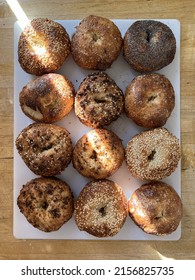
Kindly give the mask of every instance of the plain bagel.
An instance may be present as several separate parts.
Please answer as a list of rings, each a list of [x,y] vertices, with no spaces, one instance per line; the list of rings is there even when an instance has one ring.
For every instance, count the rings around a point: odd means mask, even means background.
[[[67,115],[72,110],[74,101],[74,88],[71,82],[65,77],[59,74],[53,73],[49,73],[36,78],[28,82],[26,86],[25,85],[20,93],[19,98],[21,108],[25,115],[26,115],[33,120],[39,122],[52,123],[58,121]]]
[[[159,235],[166,235],[171,233],[176,230],[181,220],[182,216],[182,203],[180,198],[176,191],[169,185],[163,182],[150,182],[143,185],[136,190],[132,195],[130,199],[128,204],[128,208],[130,216],[137,225],[145,232],[150,234]]]
[[[73,152],[73,156],[72,160],[74,168],[82,175],[88,178],[95,179],[104,179],[115,173],[119,168],[122,164],[124,159],[124,150],[121,139],[113,132],[111,130],[103,129],[93,129],[81,137],[77,142],[74,148]]]
[[[167,121],[171,114],[174,108],[175,104],[175,95],[173,87],[171,83],[164,75],[158,74],[146,74],[135,77],[128,86],[125,93],[125,109],[126,115],[134,121],[138,125],[143,127],[150,128],[160,127],[164,125]]]

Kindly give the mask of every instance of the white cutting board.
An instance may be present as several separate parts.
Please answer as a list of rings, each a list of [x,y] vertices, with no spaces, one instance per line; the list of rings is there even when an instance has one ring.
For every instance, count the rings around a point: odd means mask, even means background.
[[[39,230],[30,225],[24,216],[20,212],[17,206],[17,197],[22,186],[32,179],[36,177],[27,167],[19,155],[14,144],[14,205],[13,210],[14,214],[13,223],[13,233],[16,238],[25,239],[99,239],[87,233],[79,231],[74,221],[74,217],[63,226],[57,232],[46,233]],[[168,25],[172,30],[176,38],[177,49],[175,58],[171,64],[157,72],[166,76],[171,82],[174,88],[176,97],[176,104],[171,116],[165,126],[169,130],[180,139],[180,24],[178,20],[172,19],[164,19],[160,21]],[[17,51],[18,40],[21,32],[21,26],[16,21],[14,29],[14,141],[21,130],[32,122],[29,118],[24,115],[20,108],[19,101],[19,94],[22,89],[34,76],[28,74],[23,71],[18,62]],[[137,227],[128,215],[125,224],[119,233],[111,238],[102,238],[98,240],[106,239],[119,240],[179,240],[181,233],[181,224],[175,232],[167,236],[155,236],[147,234]],[[135,76],[140,75],[134,72],[124,60],[121,52],[120,56],[106,72],[110,75],[124,92],[127,86]],[[124,112],[117,121],[107,127],[115,132],[123,141],[124,148],[132,136],[143,130],[126,117]],[[108,178],[118,183],[122,187],[128,200],[134,190],[143,184],[143,182],[132,177],[128,171],[124,162],[120,169],[113,175]],[[72,81],[76,90],[81,82],[88,73],[95,72],[81,69],[74,62],[70,55],[58,73],[62,74]],[[56,124],[64,127],[70,131],[73,144],[84,134],[91,129],[80,123],[73,112]],[[83,186],[90,180],[81,176],[71,165],[64,171],[58,177],[64,180],[70,185],[76,199]],[[181,195],[181,166],[179,162],[177,170],[163,181],[173,186],[179,195]],[[69,34],[70,38],[75,31],[75,27],[79,24],[80,20],[62,20],[57,21],[64,26]],[[128,27],[136,20],[127,19],[113,20],[120,30],[123,37]]]

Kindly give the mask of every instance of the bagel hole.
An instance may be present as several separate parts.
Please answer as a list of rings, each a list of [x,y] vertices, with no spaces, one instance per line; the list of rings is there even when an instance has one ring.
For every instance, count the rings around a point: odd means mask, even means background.
[[[153,150],[152,151],[148,157],[148,160],[151,161],[154,159],[154,154],[155,156],[156,152],[157,151]]]
[[[149,95],[148,102],[155,100],[155,98],[158,96],[152,95],[150,97]]]
[[[99,209],[99,212],[103,218],[106,214],[106,206],[102,207]]]
[[[151,35],[152,35],[150,31],[146,31],[146,41],[149,43],[151,39]]]
[[[59,218],[60,217],[60,213],[59,209],[55,208],[56,209],[53,209],[49,211],[53,218]]]
[[[153,219],[157,220],[161,219],[164,215],[163,210],[160,214],[159,212],[159,215],[158,215]]]
[[[102,103],[106,103],[106,100],[100,99],[95,98],[94,100],[97,104]]]
[[[42,152],[45,151],[50,150],[53,146],[53,144],[51,143],[47,146],[43,147]]]
[[[41,206],[45,211],[47,209],[49,205],[47,201],[44,201]]]
[[[97,159],[97,153],[94,149],[90,157],[90,158],[96,161]]]
[[[158,220],[162,217],[161,216],[157,216],[153,219]]]
[[[93,41],[97,42],[99,38],[97,34],[95,33],[93,33],[92,36]]]

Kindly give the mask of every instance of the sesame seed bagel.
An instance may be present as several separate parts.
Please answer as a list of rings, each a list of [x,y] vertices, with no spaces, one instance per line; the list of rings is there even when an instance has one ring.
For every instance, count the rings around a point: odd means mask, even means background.
[[[75,101],[75,113],[81,122],[87,126],[94,128],[106,126],[110,124],[117,119],[120,115],[123,109],[124,102],[124,98],[123,94],[121,90],[111,78],[104,72],[90,74],[86,77],[80,85],[76,94]]]
[[[74,206],[73,195],[69,186],[65,182],[53,177],[54,178],[40,178],[32,179],[30,182],[26,183],[20,191],[20,193],[17,199],[17,204],[19,208],[21,213],[25,216],[29,223],[33,225],[37,229],[47,232],[56,231],[65,223],[72,217],[73,213]]]
[[[81,137],[77,142],[74,148],[72,160],[74,168],[82,175],[89,178],[96,179],[102,179],[106,178],[116,172],[123,162],[124,158],[124,150],[121,139],[113,132],[109,130],[103,129],[95,129],[90,131]]]
[[[43,74],[57,71],[62,65],[68,56],[70,52],[70,41],[69,36],[64,27],[58,23],[46,18],[35,18],[25,27],[20,36],[18,46],[18,61],[25,72],[39,76]]]
[[[46,74],[31,81],[24,87],[20,93],[19,98],[21,108],[25,115],[35,121],[41,122],[50,123],[58,121],[67,115],[72,110],[74,101],[74,88],[72,84],[68,79],[63,76],[58,74],[50,73],[51,74]]]
[[[16,147],[20,155],[29,169],[33,172],[38,175],[45,176],[52,176],[61,173],[69,164],[71,160],[72,152],[72,142],[70,137],[70,133],[64,128],[56,125],[39,123],[34,123],[23,129],[19,134],[16,140]]]
[[[160,70],[162,68],[170,64],[173,60],[175,56],[176,50],[176,40],[174,35],[171,29],[165,24],[161,22],[153,20],[143,20],[134,22],[128,29],[125,34],[124,39],[124,57],[129,64],[135,71],[143,73]]]
[[[164,125],[170,116],[175,105],[175,96],[173,87],[168,79],[164,75],[156,74],[147,74],[138,76],[132,80],[126,90],[125,97],[125,111],[128,117],[132,119],[136,124],[143,127],[150,128],[160,127]]]
[[[108,180],[91,181],[83,188],[79,196],[76,201],[75,206],[75,220],[78,227],[81,231],[85,231],[94,236],[99,237],[111,237],[117,234],[122,227],[126,219],[127,215],[127,200],[123,193],[122,188],[112,181]]]
[[[145,180],[159,180],[166,177],[170,175],[174,172],[178,165],[181,155],[179,142],[177,138],[165,128],[157,128],[142,132],[134,136],[128,143],[126,149],[126,161],[128,170],[131,172],[132,176]]]
[[[122,37],[120,32],[117,26],[109,19],[97,16],[91,15],[82,20],[77,28],[72,38],[71,45],[71,53],[74,60],[79,66],[86,69],[95,70],[105,70],[110,67],[119,55],[122,47]]]
[[[182,216],[182,203],[180,198],[176,191],[169,185],[163,182],[150,182],[139,187],[132,195],[130,199],[128,204],[128,208],[130,216],[137,225],[145,232],[149,234],[158,235],[166,235],[171,233],[176,230],[181,220]]]

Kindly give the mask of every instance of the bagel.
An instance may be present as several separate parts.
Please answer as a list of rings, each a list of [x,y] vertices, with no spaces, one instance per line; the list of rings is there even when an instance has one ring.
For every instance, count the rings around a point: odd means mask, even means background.
[[[23,129],[19,134],[16,140],[16,147],[20,155],[29,169],[37,175],[46,176],[51,176],[59,174],[68,166],[71,160],[72,154],[72,142],[70,137],[70,133],[64,128],[56,125],[39,123],[34,123]]]
[[[126,115],[134,121],[138,125],[147,128],[154,128],[163,126],[167,121],[171,114],[175,106],[175,95],[173,87],[169,80],[163,75],[157,74],[147,74],[135,77],[128,86],[125,93],[125,109]]]
[[[151,20],[141,20],[133,23],[128,29],[125,34],[124,39],[124,48],[123,50],[124,58],[135,71],[143,73],[146,73],[159,70],[164,67],[170,64],[173,60],[175,56],[176,50],[176,40],[174,35],[171,29],[165,24],[159,21]]]
[[[19,38],[18,47],[18,60],[21,66],[25,72],[39,76],[48,73],[57,71],[62,65],[70,53],[70,41],[69,36],[65,29],[62,25],[47,18],[35,18],[25,27],[21,34]]]
[[[178,165],[181,155],[179,142],[177,138],[170,132],[164,128],[157,128],[142,132],[134,136],[128,143],[126,149],[126,159],[127,167],[131,174],[135,177],[144,180],[160,180],[170,175],[174,172]]]
[[[29,182],[23,186],[17,199],[17,204],[19,208],[21,213],[25,216],[29,223],[38,229],[47,232],[56,231],[65,223],[72,217],[73,213],[74,206],[73,195],[71,190],[69,186],[63,181],[53,177],[54,178],[39,178],[33,179]]]
[[[77,199],[75,203],[75,220],[79,230],[88,232],[88,233],[97,237],[111,237],[117,234],[122,227],[126,219],[127,215],[127,200],[123,193],[122,188],[112,181],[108,180],[91,181],[83,188]]]
[[[120,31],[116,25],[109,19],[97,16],[91,15],[82,20],[76,28],[76,32],[73,34],[71,42],[71,53],[73,58],[77,65],[85,69],[94,70],[105,70],[111,67],[112,63],[116,60],[120,53],[122,46],[122,37]]]
[[[177,229],[182,217],[182,203],[180,198],[176,191],[169,185],[163,182],[150,182],[143,185],[136,190],[132,195],[128,203],[128,208],[130,216],[135,223],[145,232],[149,234],[158,235],[165,235],[170,234]]]
[[[81,122],[87,126],[94,128],[107,126],[117,119],[120,115],[123,109],[124,101],[124,97],[122,92],[120,88],[116,84],[106,73],[101,72],[97,73],[90,74],[86,77],[80,85],[76,94],[75,101],[75,113]]]
[[[72,110],[74,101],[74,88],[72,84],[68,79],[63,76],[58,74],[50,73],[51,74],[46,74],[31,81],[22,89],[19,96],[19,100],[21,108],[25,115],[26,115],[33,120],[39,122],[52,123],[58,121],[67,115]]]
[[[115,173],[122,164],[124,159],[124,149],[121,141],[117,135],[113,132],[109,130],[103,129],[95,129],[90,131],[81,137],[77,142],[74,148],[73,153],[72,162],[75,169],[82,175],[88,178],[95,179],[104,179]]]

